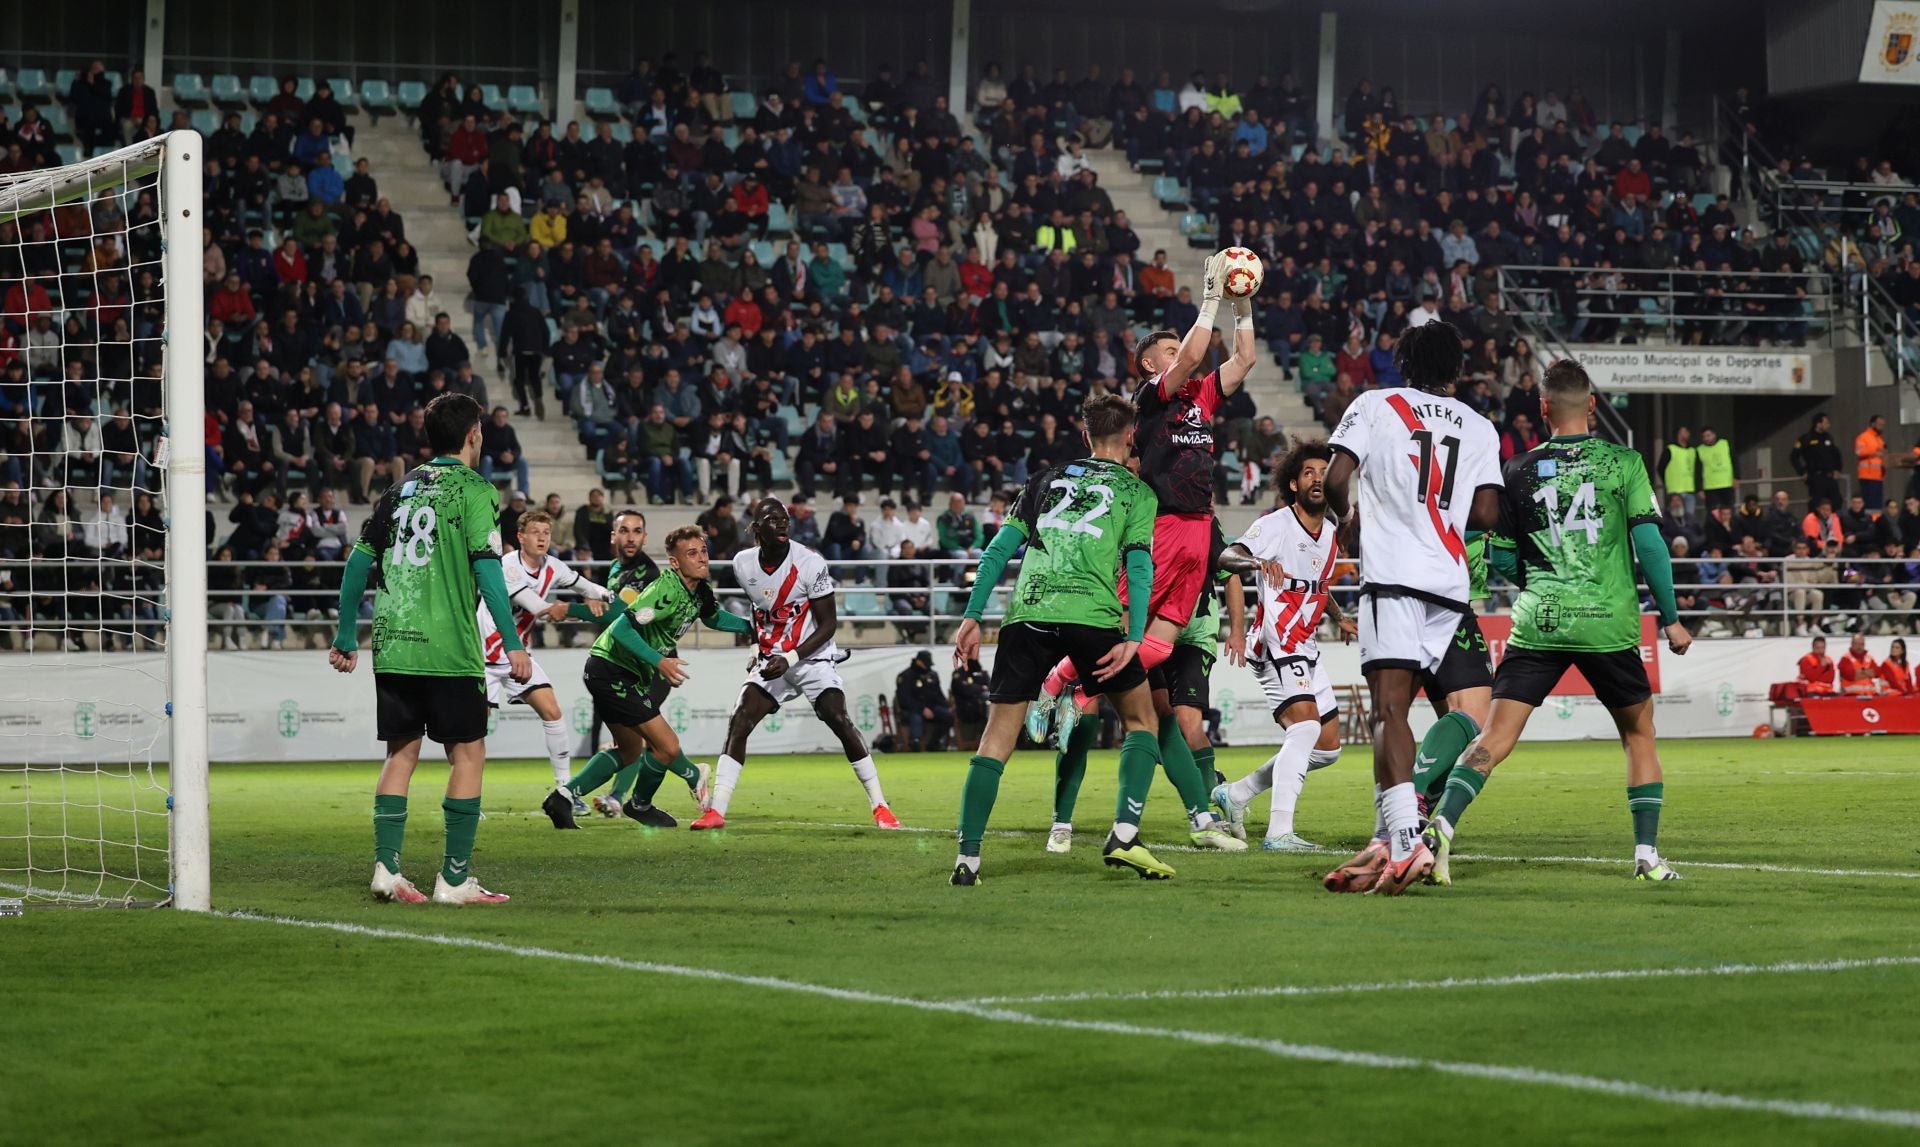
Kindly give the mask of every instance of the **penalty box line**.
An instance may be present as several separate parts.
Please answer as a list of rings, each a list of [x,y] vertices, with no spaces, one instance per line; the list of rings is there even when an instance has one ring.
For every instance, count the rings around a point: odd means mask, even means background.
[[[1920,1111],[1814,1101],[1752,1097],[1702,1090],[1663,1087],[1631,1081],[1527,1067],[1444,1060],[1346,1049],[1210,1031],[1159,1027],[1114,1021],[1043,1016],[964,1001],[930,1000],[758,975],[513,944],[470,937],[367,926],[344,922],[237,911],[216,914],[229,919],[369,938],[409,942],[530,959],[547,960],[801,994],[853,1003],[895,1007],[1021,1026],[1143,1038],[1255,1051],[1283,1059],[1380,1070],[1428,1070],[1452,1076],[1543,1087],[1693,1108],[1920,1129]]]
[[[1906,879],[1920,879],[1920,872],[1877,869],[1850,869],[1789,866],[1758,862],[1710,862],[1670,858],[1679,870],[1703,869],[1837,877],[1864,877]],[[1601,865],[1628,869],[1632,860],[1619,857],[1555,855],[1521,856],[1454,852],[1453,859],[1479,862]],[[758,823],[771,827],[875,830],[871,823],[784,820]],[[1147,842],[1154,852],[1216,854],[1218,850],[1182,845]],[[1034,830],[988,830],[986,836],[1005,838],[1038,838],[1047,834]],[[904,825],[899,830],[886,830],[953,837],[952,829]],[[1317,850],[1282,855],[1311,856],[1342,856],[1350,854],[1342,850],[1321,848]],[[1076,839],[1104,840],[1104,834],[1075,833]]]
[[[960,1002],[986,1006],[1053,1004],[1088,1002],[1144,1002],[1160,1000],[1202,1000],[1309,997],[1411,991],[1514,987],[1547,984],[1725,977],[1782,974],[1830,973],[1857,970],[1920,967],[1920,956],[1889,956],[1881,957],[1766,963],[1743,963],[1510,974],[1497,976],[1325,984],[1252,986],[1243,988],[1146,990],[1127,992],[1089,991],[1046,994],[974,997]]]

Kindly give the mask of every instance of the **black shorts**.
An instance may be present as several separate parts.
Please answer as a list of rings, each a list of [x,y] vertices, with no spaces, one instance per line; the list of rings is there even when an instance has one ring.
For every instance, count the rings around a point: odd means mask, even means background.
[[[443,746],[485,740],[490,714],[483,677],[443,676],[375,672],[377,737],[386,742],[416,740],[423,736]]]
[[[1421,674],[1421,681],[1429,700],[1438,703],[1454,692],[1492,686],[1494,677],[1486,644],[1476,615],[1469,610],[1462,617],[1453,638],[1436,671]]]
[[[1610,710],[1626,709],[1651,698],[1650,682],[1638,647],[1606,653],[1526,649],[1509,644],[1494,680],[1493,699],[1511,699],[1536,707],[1542,704],[1569,667],[1578,669],[1590,684],[1597,699]]]
[[[672,688],[663,675],[655,674],[649,679],[641,678],[604,658],[589,656],[583,677],[586,688],[596,707],[600,719],[609,725],[639,727],[657,717]]]
[[[1126,639],[1122,631],[1070,623],[1016,622],[1002,626],[989,684],[989,700],[998,703],[1028,703],[1040,694],[1046,677],[1063,656],[1071,659],[1086,695],[1119,694],[1146,682],[1146,673],[1137,656],[1115,676],[1103,682],[1093,677],[1098,663],[1114,645]]]
[[[1152,690],[1167,690],[1170,707],[1208,708],[1210,699],[1208,679],[1212,659],[1197,646],[1176,644],[1168,659],[1148,672],[1148,679]]]

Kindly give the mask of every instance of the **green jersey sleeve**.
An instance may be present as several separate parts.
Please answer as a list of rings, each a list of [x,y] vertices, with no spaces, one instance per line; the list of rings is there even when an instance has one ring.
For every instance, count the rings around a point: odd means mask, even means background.
[[[1659,517],[1658,504],[1644,459],[1635,452],[1623,452],[1624,459],[1622,483],[1626,506],[1628,528],[1647,522],[1657,522]]]
[[[1151,550],[1157,514],[1157,496],[1147,484],[1136,479],[1140,488],[1132,503],[1122,532],[1121,551],[1123,559],[1126,552],[1132,549],[1144,549]]]
[[[503,553],[502,540],[499,528],[499,493],[492,483],[470,471],[471,476],[466,486],[462,526],[467,552],[472,560],[498,559]]]

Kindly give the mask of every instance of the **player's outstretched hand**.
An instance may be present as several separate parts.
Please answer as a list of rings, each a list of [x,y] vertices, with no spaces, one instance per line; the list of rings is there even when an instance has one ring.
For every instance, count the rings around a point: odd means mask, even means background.
[[[566,620],[568,616],[569,604],[564,602],[554,602],[541,612],[545,619],[551,622],[558,623]]]
[[[530,655],[523,649],[507,652],[511,680],[520,683],[524,683],[531,679],[533,665]]]
[[[596,618],[603,617],[607,610],[609,603],[607,599],[591,598],[584,602],[590,613]]]
[[[1344,615],[1338,619],[1337,626],[1343,644],[1349,643],[1357,637],[1357,622],[1353,617]]]
[[[1664,632],[1671,652],[1676,655],[1685,655],[1693,641],[1693,637],[1681,622],[1677,621],[1665,627]]]
[[[961,624],[954,637],[955,650],[954,657],[956,667],[964,668],[972,661],[978,658],[982,636],[980,623],[976,619],[966,618]]]
[[[1270,560],[1262,560],[1260,564],[1260,575],[1268,587],[1283,586],[1288,579],[1283,567],[1278,562]]]
[[[684,683],[690,676],[690,670],[687,660],[676,658],[663,658],[659,664],[659,669],[668,682],[670,686],[677,687]]]
[[[1094,675],[1096,680],[1103,682],[1113,678],[1130,664],[1138,650],[1140,643],[1131,641],[1123,641],[1116,644],[1097,662]]]
[[[332,668],[343,674],[351,674],[355,669],[357,662],[357,651],[345,651],[335,648],[329,648],[329,661]]]
[[[1244,631],[1229,633],[1226,639],[1227,660],[1230,665],[1241,667],[1246,666],[1246,639]]]
[[[1203,300],[1220,300],[1223,295],[1222,275],[1220,270],[1221,256],[1217,253],[1208,258],[1204,265]]]
[[[786,675],[790,667],[788,660],[783,655],[775,654],[764,661],[760,668],[760,677],[764,680],[771,681],[779,679]]]

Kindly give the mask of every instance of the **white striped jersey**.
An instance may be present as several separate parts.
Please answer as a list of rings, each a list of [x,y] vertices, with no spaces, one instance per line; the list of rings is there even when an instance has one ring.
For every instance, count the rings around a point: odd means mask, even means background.
[[[1258,599],[1248,638],[1248,659],[1272,661],[1288,657],[1318,658],[1317,629],[1326,610],[1330,584],[1338,554],[1335,525],[1331,519],[1324,520],[1317,535],[1308,530],[1292,507],[1284,506],[1258,519],[1234,544],[1246,548],[1256,559],[1278,563],[1287,576],[1276,584],[1263,575],[1257,578]]]
[[[571,590],[588,599],[606,599],[611,596],[605,588],[586,579],[558,558],[548,555],[538,569],[530,571],[525,564],[520,550],[516,549],[503,554],[501,561],[504,578],[512,602],[515,627],[523,645],[530,646],[536,613],[548,604],[550,595]],[[504,644],[487,608],[483,603],[477,608],[484,656],[488,664],[500,664],[505,662]]]
[[[798,543],[790,543],[787,556],[774,570],[763,569],[758,546],[742,550],[733,559],[734,572],[751,605],[760,656],[789,655],[816,629],[811,607],[814,600],[833,596],[835,585],[824,558],[817,551]],[[830,640],[812,655],[815,659],[839,657],[836,644]]]

